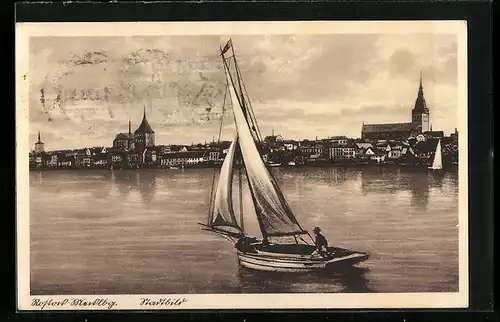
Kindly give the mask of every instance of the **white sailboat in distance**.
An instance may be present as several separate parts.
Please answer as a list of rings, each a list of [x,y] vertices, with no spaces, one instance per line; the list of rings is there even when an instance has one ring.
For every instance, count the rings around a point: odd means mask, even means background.
[[[236,132],[219,172],[218,180],[214,177],[207,223],[200,223],[206,230],[217,233],[228,239],[235,245],[238,261],[241,266],[262,271],[295,272],[319,270],[336,265],[354,265],[367,259],[369,254],[331,246],[321,255],[314,253],[316,247],[312,238],[301,226],[287,202],[270,170],[266,166],[260,150],[262,142],[260,133],[251,104],[246,92],[236,60],[231,38],[224,48],[220,48],[227,84],[227,90],[231,101],[236,128]],[[237,167],[239,172],[239,193],[240,199],[239,220],[236,219],[236,211],[233,206],[233,174]],[[244,228],[245,216],[256,216],[262,238],[250,235]],[[245,175],[251,196],[251,211],[243,214],[242,181]],[[231,73],[231,67],[235,70],[235,78]],[[226,55],[230,48],[232,53]]]
[[[431,166],[429,166],[429,169],[434,170],[442,170],[442,154],[441,143],[441,139],[439,139],[437,144],[436,149],[434,156],[433,162]]]

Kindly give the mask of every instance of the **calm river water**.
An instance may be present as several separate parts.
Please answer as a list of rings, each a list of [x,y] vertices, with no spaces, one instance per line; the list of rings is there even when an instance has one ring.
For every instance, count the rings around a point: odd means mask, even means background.
[[[234,248],[228,241],[215,234],[201,230],[197,222],[206,222],[213,169],[159,170],[125,170],[51,171],[30,173],[31,294],[133,294],[323,292],[425,292],[458,291],[458,176],[455,171],[437,175],[424,169],[368,168],[274,168],[278,182],[302,226],[310,231],[315,226],[321,227],[330,244],[366,252],[372,257],[360,267],[341,271],[302,274],[264,273],[238,267]],[[245,227],[256,229],[256,224],[250,218]]]

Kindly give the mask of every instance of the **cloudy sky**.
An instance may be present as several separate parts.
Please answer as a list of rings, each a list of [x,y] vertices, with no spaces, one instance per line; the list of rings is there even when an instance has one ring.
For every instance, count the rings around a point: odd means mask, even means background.
[[[30,43],[30,139],[34,144],[38,130],[42,132],[42,138],[48,150],[111,145],[116,133],[128,131],[128,120],[132,119],[132,131],[140,124],[144,107],[151,125],[155,131],[157,144],[185,144],[208,141],[217,136],[225,86],[223,72],[218,50],[230,36],[156,36],[118,37],[32,37]],[[332,34],[328,35],[312,35],[232,36],[239,64],[262,134],[270,135],[272,130],[286,138],[323,138],[335,135],[360,136],[362,123],[409,122],[417,93],[420,71],[423,71],[424,96],[430,109],[430,117],[433,129],[452,132],[457,125],[457,34]],[[232,114],[226,111],[222,139],[230,139],[234,131]],[[56,103],[58,88],[61,93],[61,104]],[[44,87],[45,105],[39,98]]]

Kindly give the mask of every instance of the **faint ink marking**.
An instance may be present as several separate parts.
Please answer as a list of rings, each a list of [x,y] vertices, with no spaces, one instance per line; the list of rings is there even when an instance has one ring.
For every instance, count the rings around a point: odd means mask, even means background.
[[[31,306],[39,308],[42,310],[50,307],[54,308],[67,307],[65,306],[74,307],[92,307],[112,309],[113,307],[117,306],[117,302],[104,298],[99,298],[92,300],[88,300],[84,298],[67,298],[60,300],[55,300],[51,298],[44,300],[38,298],[34,298],[32,301]]]
[[[141,298],[140,305],[141,306],[179,306],[187,302],[187,298],[161,298],[157,300],[154,300],[150,298]]]
[[[68,63],[76,66],[81,65],[92,65],[104,63],[107,63],[107,53],[102,51],[96,51],[92,52],[87,52],[80,55],[75,55],[72,60],[66,62]]]

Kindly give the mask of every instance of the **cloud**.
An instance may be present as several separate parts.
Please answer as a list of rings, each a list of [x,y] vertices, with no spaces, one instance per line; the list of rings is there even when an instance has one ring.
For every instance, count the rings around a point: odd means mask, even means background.
[[[159,143],[177,143],[199,141],[218,133],[219,119],[222,112],[225,89],[225,79],[218,51],[229,36],[120,37],[35,37],[30,42],[30,118],[31,136],[35,138],[38,128],[47,133],[51,148],[68,147],[92,144],[110,144],[116,133],[126,131],[129,118],[135,124],[139,123],[145,106],[151,125],[157,130]],[[423,70],[425,96],[431,109],[431,120],[447,131],[452,131],[456,126],[457,45],[453,35],[430,34],[410,35],[333,34],[329,35],[272,35],[232,36],[239,67],[262,131],[269,135],[273,128],[286,136],[323,137],[342,134],[358,137],[362,122],[408,122],[416,96],[420,71]],[[228,99],[226,103],[225,129],[231,131],[232,116]],[[40,88],[45,88],[45,107],[40,102]],[[63,103],[59,106],[57,102],[58,91]]]
[[[390,66],[389,70],[391,76],[399,77],[403,76],[404,77],[408,76],[409,73],[414,74],[415,70],[418,70],[418,66],[415,55],[404,48],[403,50],[398,50],[393,53],[389,61],[389,66]]]

